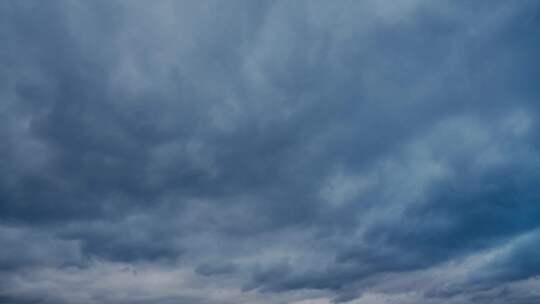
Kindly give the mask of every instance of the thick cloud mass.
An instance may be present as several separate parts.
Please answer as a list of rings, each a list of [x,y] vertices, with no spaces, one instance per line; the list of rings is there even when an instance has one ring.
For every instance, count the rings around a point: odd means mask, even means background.
[[[536,1],[197,1],[5,1],[0,4],[0,303],[95,304],[328,303],[506,303],[540,303],[540,59],[540,4]]]

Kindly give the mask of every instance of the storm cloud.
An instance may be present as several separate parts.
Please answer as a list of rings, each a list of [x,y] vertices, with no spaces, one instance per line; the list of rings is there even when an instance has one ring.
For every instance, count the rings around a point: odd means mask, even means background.
[[[540,4],[535,1],[241,1],[2,1],[0,9],[0,303],[208,304],[213,303],[506,303],[524,304],[540,302],[540,86]]]

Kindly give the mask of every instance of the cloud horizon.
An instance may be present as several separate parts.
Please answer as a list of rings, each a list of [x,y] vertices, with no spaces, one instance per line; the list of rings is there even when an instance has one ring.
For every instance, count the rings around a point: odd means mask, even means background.
[[[540,4],[534,1],[347,1],[55,1],[5,1],[0,4],[0,301],[9,304],[42,303],[165,304],[262,303],[320,304],[337,303],[368,304],[510,303],[525,304],[540,302],[540,160],[539,97]]]

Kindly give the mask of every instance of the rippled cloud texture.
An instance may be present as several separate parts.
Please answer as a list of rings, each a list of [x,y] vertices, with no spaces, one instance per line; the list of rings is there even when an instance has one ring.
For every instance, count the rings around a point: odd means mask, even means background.
[[[171,1],[5,1],[0,4],[0,303],[95,304],[330,303],[379,304],[496,303],[531,304],[540,302],[540,4],[536,1]]]

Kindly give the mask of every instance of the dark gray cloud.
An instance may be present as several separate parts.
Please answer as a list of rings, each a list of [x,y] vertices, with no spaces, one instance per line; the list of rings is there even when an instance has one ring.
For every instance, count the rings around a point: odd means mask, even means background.
[[[340,303],[532,303],[540,297],[538,247],[540,222],[538,100],[539,5],[533,1],[514,3],[502,1],[445,1],[437,3],[409,0],[392,3],[343,1],[255,2],[98,1],[90,2],[57,1],[6,1],[0,4],[0,155],[0,248],[0,301],[11,303]]]

